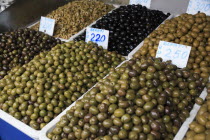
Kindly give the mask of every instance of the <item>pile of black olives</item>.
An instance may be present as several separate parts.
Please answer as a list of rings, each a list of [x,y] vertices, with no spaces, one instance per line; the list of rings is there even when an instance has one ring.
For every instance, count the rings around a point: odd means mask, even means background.
[[[210,62],[210,17],[203,13],[198,13],[194,15],[188,14],[187,15],[186,13],[165,22],[165,24],[160,25],[158,29],[151,33],[149,37],[144,40],[144,44],[140,49],[140,50],[133,56],[137,58],[146,57],[150,56],[155,57],[157,49],[158,49],[159,41],[166,41],[185,45],[193,47],[191,49],[190,56],[188,61],[187,68],[196,73],[200,74],[204,78],[208,78],[210,73],[210,68],[209,70]]]
[[[129,5],[125,6],[122,6],[116,9],[104,16],[95,24],[91,27],[96,28],[109,30],[109,39],[108,50],[111,51],[116,51],[120,54],[126,56],[141,42],[169,16],[170,14],[165,15],[163,12],[157,10],[153,10],[147,9],[147,8],[140,5]],[[75,39],[77,41],[81,40],[85,40],[85,33],[83,33],[83,34]]]
[[[195,120],[189,125],[189,131],[187,132],[185,137],[184,140],[209,140],[210,138],[210,83],[208,83],[207,86],[207,90],[208,96],[207,94],[206,101],[202,105],[196,116]]]
[[[50,49],[58,44],[61,44],[61,41],[45,34],[41,32],[36,31],[29,29],[21,29],[11,32],[1,33],[0,36],[0,79],[1,79],[6,75],[9,70],[16,66],[25,64],[29,62],[30,60],[34,58],[34,56],[45,50],[50,50]]]
[[[47,134],[48,138],[55,140],[73,140],[77,139],[92,140],[118,140],[122,139],[127,140],[152,140],[156,139],[163,140],[172,140],[182,124],[189,115],[189,113],[195,102],[195,98],[198,97],[206,84],[206,81],[201,78],[198,74],[192,73],[186,69],[179,69],[174,65],[169,62],[164,62],[159,58],[154,59],[152,58],[139,60],[135,59],[130,60],[117,69],[112,71],[108,77],[102,80],[80,100],[77,101],[75,105],[63,116],[52,131]]]
[[[124,60],[122,56],[113,52],[109,52],[93,43],[77,42],[72,41],[64,44],[60,44],[54,47],[51,51],[42,52],[27,64],[13,68],[4,78],[0,80],[0,109],[1,109],[35,129],[41,129],[50,121],[60,113],[67,107],[75,101],[98,81],[104,77],[110,70],[115,68],[118,64]]]

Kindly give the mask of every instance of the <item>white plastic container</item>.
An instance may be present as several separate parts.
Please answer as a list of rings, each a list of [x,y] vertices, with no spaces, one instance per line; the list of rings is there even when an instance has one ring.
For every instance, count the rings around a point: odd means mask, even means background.
[[[49,140],[47,137],[47,133],[52,131],[53,129],[54,128],[55,128],[57,122],[59,122],[61,117],[66,114],[67,111],[73,106],[74,106],[77,101],[83,98],[84,95],[86,94],[93,88],[97,85],[97,83],[91,88],[76,101],[67,108],[60,114],[49,123],[42,129],[39,137],[40,140]],[[124,64],[126,62],[130,60],[126,60],[124,61],[115,68],[117,68]],[[107,77],[109,74],[107,74],[103,79]]]
[[[48,129],[49,124],[54,124],[55,120],[59,120],[61,116],[63,116],[70,107],[75,104],[75,102],[68,107],[59,115],[50,122],[44,127],[43,128],[42,130],[36,130],[32,128],[28,125],[27,125],[19,120],[18,120],[9,114],[5,112],[0,109],[0,118],[8,123],[21,131],[30,137],[36,140],[39,140],[39,136],[41,131],[43,130],[44,132],[44,129]],[[90,90],[98,84],[96,83],[95,85],[82,95],[79,99],[80,99]],[[120,66],[127,61],[129,60],[124,60],[126,61],[121,62],[116,68]],[[110,74],[108,74],[103,78],[105,78]],[[41,138],[40,140],[42,140]]]
[[[194,104],[193,108],[190,113],[190,115],[185,121],[180,128],[178,132],[174,138],[174,140],[182,140],[184,137],[186,133],[189,128],[189,124],[193,121],[198,112],[200,108],[200,106],[196,104]],[[47,133],[51,132],[56,126],[56,125],[60,120],[61,117],[66,114],[67,111],[71,109],[71,107],[73,107],[74,106],[76,102],[75,102],[72,104],[59,115],[44,127],[41,131],[39,138],[41,140],[51,140],[47,137]],[[207,89],[205,88],[202,92],[199,97],[200,97],[205,100],[205,99],[207,95]],[[85,94],[88,94],[86,93],[98,84],[95,84],[95,85],[79,98],[78,100],[82,99]],[[122,65],[124,63],[128,61],[127,59],[126,61],[122,62],[118,67]],[[104,77],[105,79],[108,75],[105,77]]]

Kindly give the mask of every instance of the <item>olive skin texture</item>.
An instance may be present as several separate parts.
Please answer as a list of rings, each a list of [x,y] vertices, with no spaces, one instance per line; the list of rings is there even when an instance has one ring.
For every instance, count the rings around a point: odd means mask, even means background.
[[[78,42],[71,41],[67,43],[57,45],[50,51],[41,52],[41,53],[28,63],[22,66],[14,67],[4,78],[0,80],[0,109],[12,115],[17,119],[22,121],[33,128],[39,130],[41,129],[54,118],[61,113],[64,109],[70,105],[102,78],[106,76],[111,69],[113,69],[120,63],[126,59],[115,52],[109,52],[96,44],[92,43],[86,43],[82,41]],[[77,122],[81,126],[88,122],[94,125],[100,120],[106,120],[106,115],[100,114],[108,111],[106,110],[115,110],[114,106],[110,108],[105,101],[103,104],[105,98],[103,94],[98,94],[97,98],[93,98],[87,105],[81,102],[76,104],[78,108],[74,114],[67,115],[60,123],[62,130],[57,128],[55,131],[56,135],[55,138],[62,137],[71,137],[69,138],[80,137],[84,138],[89,137],[91,132],[85,130],[80,132],[79,130],[76,134],[68,134],[65,132],[72,132],[73,129],[69,127],[63,129],[69,122],[73,127]],[[89,110],[91,114],[87,116],[87,111],[82,110],[83,104]],[[105,127],[109,127],[111,123],[109,121],[104,123]],[[117,100],[113,97],[109,100],[114,103]],[[96,105],[98,101],[102,103],[97,107]],[[76,117],[85,118],[84,120],[79,119]],[[70,122],[65,118],[71,118]],[[113,92],[111,88],[108,92]],[[94,115],[98,115],[98,118]],[[73,115],[77,116],[73,117]]]
[[[207,82],[198,75],[197,74],[196,79],[191,78],[192,86],[187,86],[183,89],[174,79],[178,79],[186,83],[193,74],[190,70],[184,69],[179,69],[174,65],[169,62],[164,62],[159,58],[148,58],[144,59],[132,59],[123,63],[120,67],[113,69],[107,77],[99,82],[96,86],[84,95],[82,99],[78,100],[75,105],[70,108],[64,116],[65,123],[61,118],[52,131],[48,133],[48,138],[52,139],[51,136],[57,136],[58,132],[54,132],[57,128],[68,126],[69,129],[73,129],[72,135],[75,135],[79,139],[82,137],[87,140],[91,138],[96,139],[154,139],[164,139],[166,138],[172,140],[187,117],[188,117],[197,97],[199,96]],[[158,72],[158,74],[163,76],[150,76],[146,80],[146,75],[153,73]],[[199,125],[196,129],[197,132],[203,132],[204,130],[203,126]],[[200,118],[199,122],[203,124],[208,122],[205,118]],[[172,78],[167,78],[167,73],[171,73],[175,76]],[[78,112],[85,112],[84,116],[79,116]],[[189,94],[185,91],[190,91],[193,90],[193,94]],[[158,81],[158,84],[153,84],[153,80]],[[61,139],[66,138],[59,134],[59,135]],[[200,82],[193,82],[197,79]],[[205,85],[199,84],[201,81]],[[77,131],[73,130],[77,126]],[[168,83],[168,86],[162,86]],[[148,82],[149,80],[149,84],[145,84]],[[141,86],[142,83],[145,86]],[[90,136],[87,139],[86,136]],[[71,116],[67,118],[66,116]]]

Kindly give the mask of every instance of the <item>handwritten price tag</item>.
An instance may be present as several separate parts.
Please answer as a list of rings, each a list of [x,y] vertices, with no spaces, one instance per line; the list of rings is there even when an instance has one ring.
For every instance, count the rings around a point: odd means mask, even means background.
[[[188,5],[187,12],[187,13],[192,14],[196,14],[198,11],[203,12],[210,16],[210,0],[190,0]]]
[[[107,30],[92,28],[87,28],[86,31],[86,37],[85,41],[87,42],[91,41],[96,43],[100,46],[101,46],[105,49],[109,48],[108,47],[109,31]]]
[[[39,31],[44,32],[47,34],[52,36],[54,31],[55,21],[56,20],[44,17],[41,17],[41,18],[40,24]]]
[[[172,63],[176,65],[177,67],[182,68],[186,67],[188,60],[190,54],[191,48],[190,46],[187,46],[179,44],[169,42],[161,41],[160,41],[156,55],[156,59],[158,57],[160,57],[164,60],[162,61],[172,60]]]
[[[151,0],[130,0],[129,4],[140,4],[147,7],[148,8],[150,8],[151,2]]]

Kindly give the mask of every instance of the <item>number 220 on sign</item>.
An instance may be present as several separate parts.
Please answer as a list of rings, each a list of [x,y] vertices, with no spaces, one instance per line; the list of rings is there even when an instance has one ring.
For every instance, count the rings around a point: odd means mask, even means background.
[[[86,31],[86,37],[85,41],[87,42],[91,41],[96,43],[100,46],[101,46],[105,49],[109,48],[108,47],[109,31],[107,30],[92,28],[87,28]]]
[[[177,65],[177,67],[182,68],[186,67],[188,60],[190,54],[191,48],[190,46],[187,46],[179,44],[169,42],[161,41],[160,41],[156,55],[156,57],[160,57],[164,60],[163,61],[171,60],[173,64]]]

